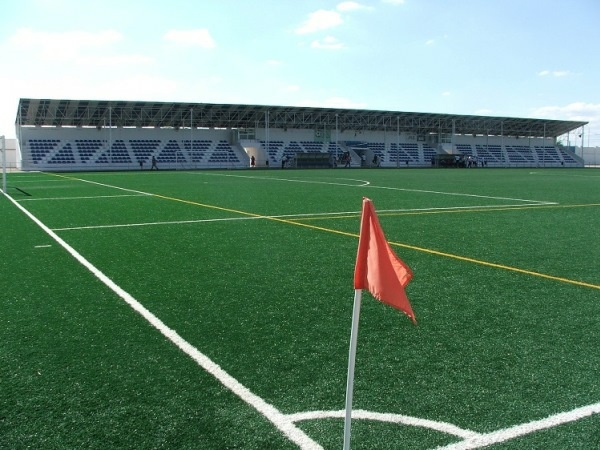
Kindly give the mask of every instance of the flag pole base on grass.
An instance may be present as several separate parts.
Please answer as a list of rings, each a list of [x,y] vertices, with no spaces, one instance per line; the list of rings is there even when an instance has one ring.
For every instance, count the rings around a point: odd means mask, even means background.
[[[353,308],[349,355],[346,397],[346,410],[344,428],[344,441],[343,450],[350,450],[351,420],[352,407],[354,374],[357,340],[359,319],[362,294],[362,289],[355,289],[354,304]]]

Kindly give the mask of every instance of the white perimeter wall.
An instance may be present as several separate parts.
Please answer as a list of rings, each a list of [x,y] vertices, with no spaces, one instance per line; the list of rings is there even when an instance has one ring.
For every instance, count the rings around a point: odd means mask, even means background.
[[[81,139],[99,139],[113,142],[117,140],[129,140],[140,139],[149,140],[156,139],[164,141],[172,140],[209,139],[214,141],[225,140],[230,142],[232,134],[231,130],[188,129],[174,130],[168,129],[146,128],[121,128],[117,127],[96,129],[97,128],[71,128],[65,127],[61,128],[41,127],[22,127],[21,132],[22,140],[35,139],[58,139],[62,141]]]
[[[17,146],[17,139],[5,139],[6,163],[7,169],[13,169],[20,168],[20,157],[18,157]]]

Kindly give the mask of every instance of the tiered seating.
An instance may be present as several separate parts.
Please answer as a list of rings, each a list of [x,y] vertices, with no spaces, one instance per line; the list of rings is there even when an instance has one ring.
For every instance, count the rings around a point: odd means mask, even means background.
[[[30,150],[33,162],[36,164],[41,161],[47,156],[57,147],[61,140],[51,139],[30,139],[27,143]]]
[[[382,163],[386,161],[388,156],[386,151],[385,150],[385,144],[383,143],[368,143],[367,146],[379,159],[380,163]]]
[[[327,152],[335,156],[337,153],[337,155],[341,155],[343,152],[343,150],[340,145],[332,142],[330,142],[326,150],[326,152]]]
[[[419,160],[419,153],[418,144],[414,143],[400,143],[400,149],[404,151],[410,158],[413,162],[418,162]]]
[[[300,143],[304,151],[304,152],[311,153],[319,153],[323,152],[323,143],[321,142],[307,141],[301,141]]]
[[[507,156],[509,162],[513,163],[522,164],[532,164],[535,162],[534,157],[529,146],[506,145],[505,147]]]
[[[76,162],[71,143],[66,143],[63,147],[58,150],[48,161],[49,164],[75,164]]]
[[[187,152],[190,158],[191,162],[198,163],[202,162],[205,158],[206,154],[212,146],[212,140],[183,140],[182,143],[184,148]]]
[[[173,140],[169,140],[158,156],[157,159],[159,163],[183,163],[188,162],[181,150],[179,145],[177,141]]]
[[[129,152],[123,140],[117,140],[112,143],[111,151],[109,155],[110,159],[113,163],[126,164],[131,164],[132,160]]]
[[[129,144],[138,163],[146,162],[150,161],[151,155],[154,155],[161,144],[161,140],[129,140]],[[99,157],[98,162],[108,162],[106,153],[101,156],[102,159],[106,158],[106,161],[102,160]]]
[[[305,151],[303,149],[299,143],[295,141],[291,141],[285,146],[282,157],[285,155],[288,159],[292,159],[295,158],[296,154],[297,153]]]
[[[86,163],[91,160],[97,153],[107,142],[97,139],[91,140],[87,140],[75,139],[75,146],[76,150],[79,154],[82,163]]]
[[[501,147],[500,145],[482,145],[476,144],[477,156],[485,158],[486,162],[490,163],[504,163],[504,158]]]
[[[281,160],[284,150],[284,141],[270,141],[267,146],[266,141],[261,141],[261,144],[267,153],[268,158],[271,163],[275,163]]]
[[[368,149],[372,151],[378,158],[381,164],[389,158],[387,158],[388,154],[385,150],[385,143],[370,143],[359,141],[346,141],[345,143],[348,148],[351,148],[356,151],[364,150]]]
[[[456,144],[455,146],[458,151],[464,155],[467,156],[471,155],[472,156],[474,155],[473,150],[471,144]]]
[[[567,150],[564,149],[559,147],[558,150],[563,159],[565,163],[571,164],[575,164],[579,162],[573,158],[573,154]]]
[[[215,130],[203,130],[194,135],[205,139],[181,139],[191,134],[150,130],[139,133],[129,130],[118,130],[109,136],[94,129],[86,130],[66,130],[64,135],[70,137],[61,140],[62,135],[54,130],[48,133],[37,130],[29,131],[35,139],[25,136],[22,149],[23,167],[27,170],[119,170],[141,168],[148,168],[152,157],[157,157],[160,169],[192,168],[247,167],[247,158],[237,144],[230,144],[225,133]],[[337,143],[306,140],[284,140],[282,135],[276,135],[280,140],[261,142],[269,163],[276,168],[283,159],[295,160],[298,153],[312,153],[307,159],[331,155],[338,156],[338,164],[347,151],[352,155],[352,167],[361,166],[361,156],[368,158],[363,165],[372,166],[373,156],[385,167],[429,166],[438,149],[425,142],[390,142],[382,137],[381,142],[368,142],[352,140]],[[528,142],[504,138],[501,146],[498,139],[492,139],[497,144],[485,145],[486,140],[477,137],[472,141],[462,137],[461,142],[453,147],[456,151],[479,162],[483,161],[493,166],[532,166],[536,165],[559,166],[582,166],[581,160],[571,150],[552,145],[547,141],[538,146],[520,145]],[[49,136],[60,139],[38,139],[38,136]]]
[[[396,152],[397,158],[392,158],[391,161],[404,163],[406,164],[411,162],[414,163],[419,163],[419,151],[417,143],[399,143],[399,150]],[[396,144],[391,144],[392,151],[396,150]]]
[[[428,163],[437,155],[437,151],[428,144],[423,144],[423,151],[424,163]]]
[[[217,144],[209,158],[209,163],[235,163],[240,162],[238,157],[233,151],[230,144],[229,144],[224,140],[220,140]]]
[[[544,147],[535,146],[535,151],[538,159],[538,163],[559,164],[562,162],[555,147],[551,146],[542,146]]]

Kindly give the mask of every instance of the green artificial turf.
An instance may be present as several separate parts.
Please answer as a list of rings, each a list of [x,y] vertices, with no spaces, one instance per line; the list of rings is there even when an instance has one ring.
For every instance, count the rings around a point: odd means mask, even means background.
[[[300,170],[41,174],[9,174],[9,194],[145,307],[258,396],[285,413],[343,409],[353,294],[352,280],[362,197],[372,197],[390,245],[415,273],[407,291],[418,320],[417,328],[401,313],[364,295],[360,321],[354,397],[354,408],[446,422],[484,434],[599,402],[597,337],[600,331],[599,225],[600,175],[592,170]],[[0,199],[2,258],[0,349],[0,447],[15,448],[295,448],[272,424],[206,373],[87,271],[4,197]],[[353,421],[353,448],[433,448],[460,440],[434,430],[370,421]],[[497,448],[562,448],[576,442],[589,449],[598,443],[597,416],[498,444]],[[341,448],[344,422],[338,418],[302,421],[296,424],[324,448]]]

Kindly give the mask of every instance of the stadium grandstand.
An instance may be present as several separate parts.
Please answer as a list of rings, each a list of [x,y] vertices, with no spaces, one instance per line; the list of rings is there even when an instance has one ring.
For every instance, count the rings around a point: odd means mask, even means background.
[[[248,168],[253,156],[257,167],[379,167],[396,168],[440,166],[447,167],[584,167],[584,161],[569,148],[561,145],[557,138],[583,126],[588,122],[537,119],[350,109],[222,104],[39,99],[19,100],[16,122],[16,130],[21,170],[51,171],[149,170],[154,157],[160,170]]]

